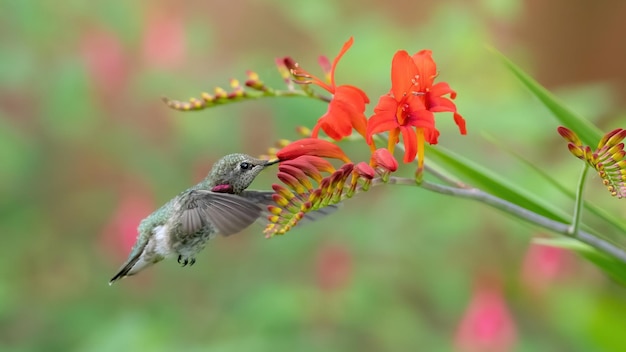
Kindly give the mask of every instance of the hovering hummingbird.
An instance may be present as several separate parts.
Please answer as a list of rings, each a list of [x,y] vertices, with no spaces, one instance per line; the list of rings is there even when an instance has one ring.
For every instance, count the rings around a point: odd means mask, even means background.
[[[147,267],[169,257],[178,255],[178,262],[183,266],[195,264],[195,255],[205,247],[207,241],[219,234],[225,236],[237,233],[254,223],[263,213],[267,204],[272,201],[272,191],[244,191],[264,168],[277,163],[278,159],[270,161],[257,159],[244,154],[232,154],[224,157],[215,163],[206,178],[196,185],[184,191],[144,219],[138,227],[138,237],[126,262],[108,283],[110,284],[124,277],[133,275]]]

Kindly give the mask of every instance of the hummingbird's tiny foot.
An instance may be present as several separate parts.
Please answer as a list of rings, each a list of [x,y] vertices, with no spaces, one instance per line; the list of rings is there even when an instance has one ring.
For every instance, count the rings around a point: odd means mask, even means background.
[[[182,265],[183,267],[187,265],[189,261],[186,259],[182,260],[182,255],[179,255],[178,259],[178,263]]]
[[[180,255],[178,257],[178,263],[180,264],[184,267],[188,265],[190,266],[194,264],[196,262],[195,258],[188,259],[188,258],[183,259],[183,257],[184,256]]]

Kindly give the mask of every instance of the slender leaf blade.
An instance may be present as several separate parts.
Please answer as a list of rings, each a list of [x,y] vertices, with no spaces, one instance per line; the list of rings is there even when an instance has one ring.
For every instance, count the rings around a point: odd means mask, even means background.
[[[504,55],[495,49],[489,49],[496,54],[507,68],[521,81],[524,86],[548,108],[561,124],[574,131],[581,139],[584,143],[591,146],[595,146],[600,139],[602,134],[601,130],[588,120],[572,111],[565,105],[553,94],[540,84]]]
[[[456,175],[462,175],[468,179],[473,185],[482,189],[494,195],[554,220],[565,222],[569,221],[570,216],[568,214],[521,187],[515,185],[500,175],[482,167],[448,150],[439,146],[435,147],[427,146],[428,156],[434,160],[444,164],[448,167],[456,171]]]

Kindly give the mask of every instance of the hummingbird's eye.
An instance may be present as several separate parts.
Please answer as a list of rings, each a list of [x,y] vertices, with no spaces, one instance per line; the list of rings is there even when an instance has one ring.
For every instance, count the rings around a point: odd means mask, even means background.
[[[240,164],[240,168],[243,170],[249,170],[253,168],[253,165],[250,163],[246,162],[243,162]]]

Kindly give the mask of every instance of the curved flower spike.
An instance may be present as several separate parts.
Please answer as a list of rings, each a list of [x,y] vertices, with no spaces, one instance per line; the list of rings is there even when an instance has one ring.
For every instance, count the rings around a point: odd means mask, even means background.
[[[361,162],[356,165],[350,163],[346,163],[336,170],[325,160],[316,156],[305,155],[293,160],[284,161],[279,167],[278,177],[285,186],[276,184],[272,186],[276,193],[272,196],[275,204],[268,205],[268,219],[270,223],[266,226],[265,232],[268,237],[278,234],[282,235],[298,224],[301,220],[306,218],[311,219],[331,213],[337,209],[337,204],[345,199],[350,198],[357,192],[368,191],[376,172],[368,163]],[[318,187],[312,187],[312,182],[307,177],[316,181]],[[321,172],[329,172],[330,175],[322,178]]]
[[[561,126],[557,130],[560,135],[569,142],[567,147],[571,153],[578,158],[585,161],[590,166],[595,169],[603,180],[603,183],[612,195],[618,198],[626,198],[626,153],[623,141],[626,136],[626,130],[622,129],[616,129],[604,135],[600,141],[596,150],[593,152],[589,146],[584,146],[578,137],[573,131]]]

